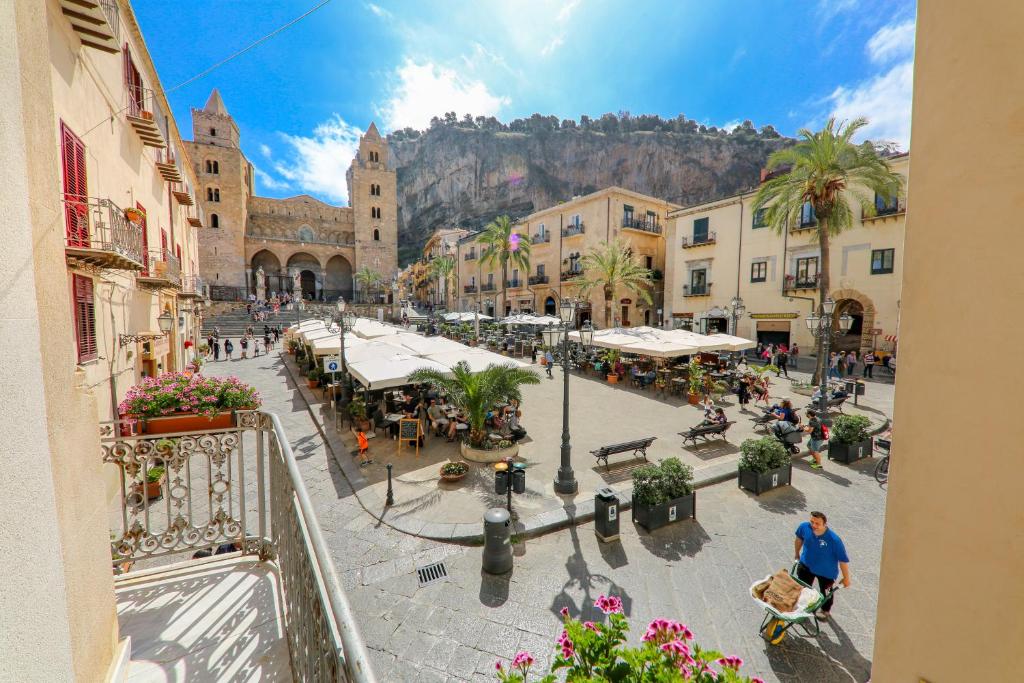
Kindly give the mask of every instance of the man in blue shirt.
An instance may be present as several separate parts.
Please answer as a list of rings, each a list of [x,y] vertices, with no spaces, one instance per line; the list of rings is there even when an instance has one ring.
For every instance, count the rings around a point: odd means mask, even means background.
[[[806,584],[813,586],[814,580],[818,581],[818,588],[823,594],[831,588],[842,572],[842,586],[849,588],[851,583],[849,567],[849,560],[844,544],[838,535],[827,526],[827,519],[824,513],[813,510],[810,514],[810,521],[802,523],[796,530],[794,545],[794,557],[798,560],[797,577]],[[829,618],[833,602],[831,596],[815,614],[817,619],[825,621]]]

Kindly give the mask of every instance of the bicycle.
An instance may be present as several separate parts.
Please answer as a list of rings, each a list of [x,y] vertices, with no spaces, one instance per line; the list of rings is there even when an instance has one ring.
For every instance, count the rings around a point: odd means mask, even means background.
[[[891,445],[890,439],[876,438],[875,445],[882,450],[884,450],[885,454],[876,465],[874,471],[874,477],[879,484],[887,484]]]

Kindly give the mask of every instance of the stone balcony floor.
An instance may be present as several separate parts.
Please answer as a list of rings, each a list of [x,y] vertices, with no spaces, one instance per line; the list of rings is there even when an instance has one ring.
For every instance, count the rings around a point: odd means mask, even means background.
[[[121,636],[131,638],[131,659],[126,680],[132,683],[154,682],[291,681],[292,677],[282,618],[282,607],[276,565],[253,558],[231,555],[187,562],[120,576],[115,583]]]

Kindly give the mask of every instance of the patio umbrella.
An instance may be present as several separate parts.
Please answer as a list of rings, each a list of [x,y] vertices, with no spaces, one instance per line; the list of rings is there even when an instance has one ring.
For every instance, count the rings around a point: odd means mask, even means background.
[[[671,331],[665,331],[662,336],[663,339],[698,347],[700,351],[711,351],[727,349],[730,345],[722,340],[685,330],[673,330]]]
[[[756,347],[756,342],[743,338],[722,333],[717,333],[709,336],[709,338],[719,341],[728,345],[727,348],[732,351],[739,351]]]
[[[450,375],[450,368],[436,361],[425,358],[403,354],[399,354],[388,358],[372,358],[349,362],[348,368],[353,377],[368,389],[378,390],[408,384],[408,376],[417,369],[430,369]]]
[[[482,349],[465,347],[465,350],[431,354],[425,357],[450,368],[461,362],[465,362],[469,365],[470,371],[476,373],[484,370],[491,365],[510,365],[520,368],[529,368],[534,366]]]
[[[661,358],[671,358],[699,353],[700,348],[680,342],[668,340],[644,340],[620,347],[624,352]]]

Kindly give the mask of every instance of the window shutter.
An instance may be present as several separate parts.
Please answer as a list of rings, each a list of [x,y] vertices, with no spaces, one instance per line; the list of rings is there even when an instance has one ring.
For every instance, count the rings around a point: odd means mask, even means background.
[[[89,233],[86,176],[84,144],[66,125],[61,123],[63,179],[65,198],[66,236],[68,246],[90,247]]]
[[[73,278],[73,293],[78,362],[82,363],[97,358],[97,348],[95,324],[95,312],[93,294],[93,283],[90,278],[75,274]]]

